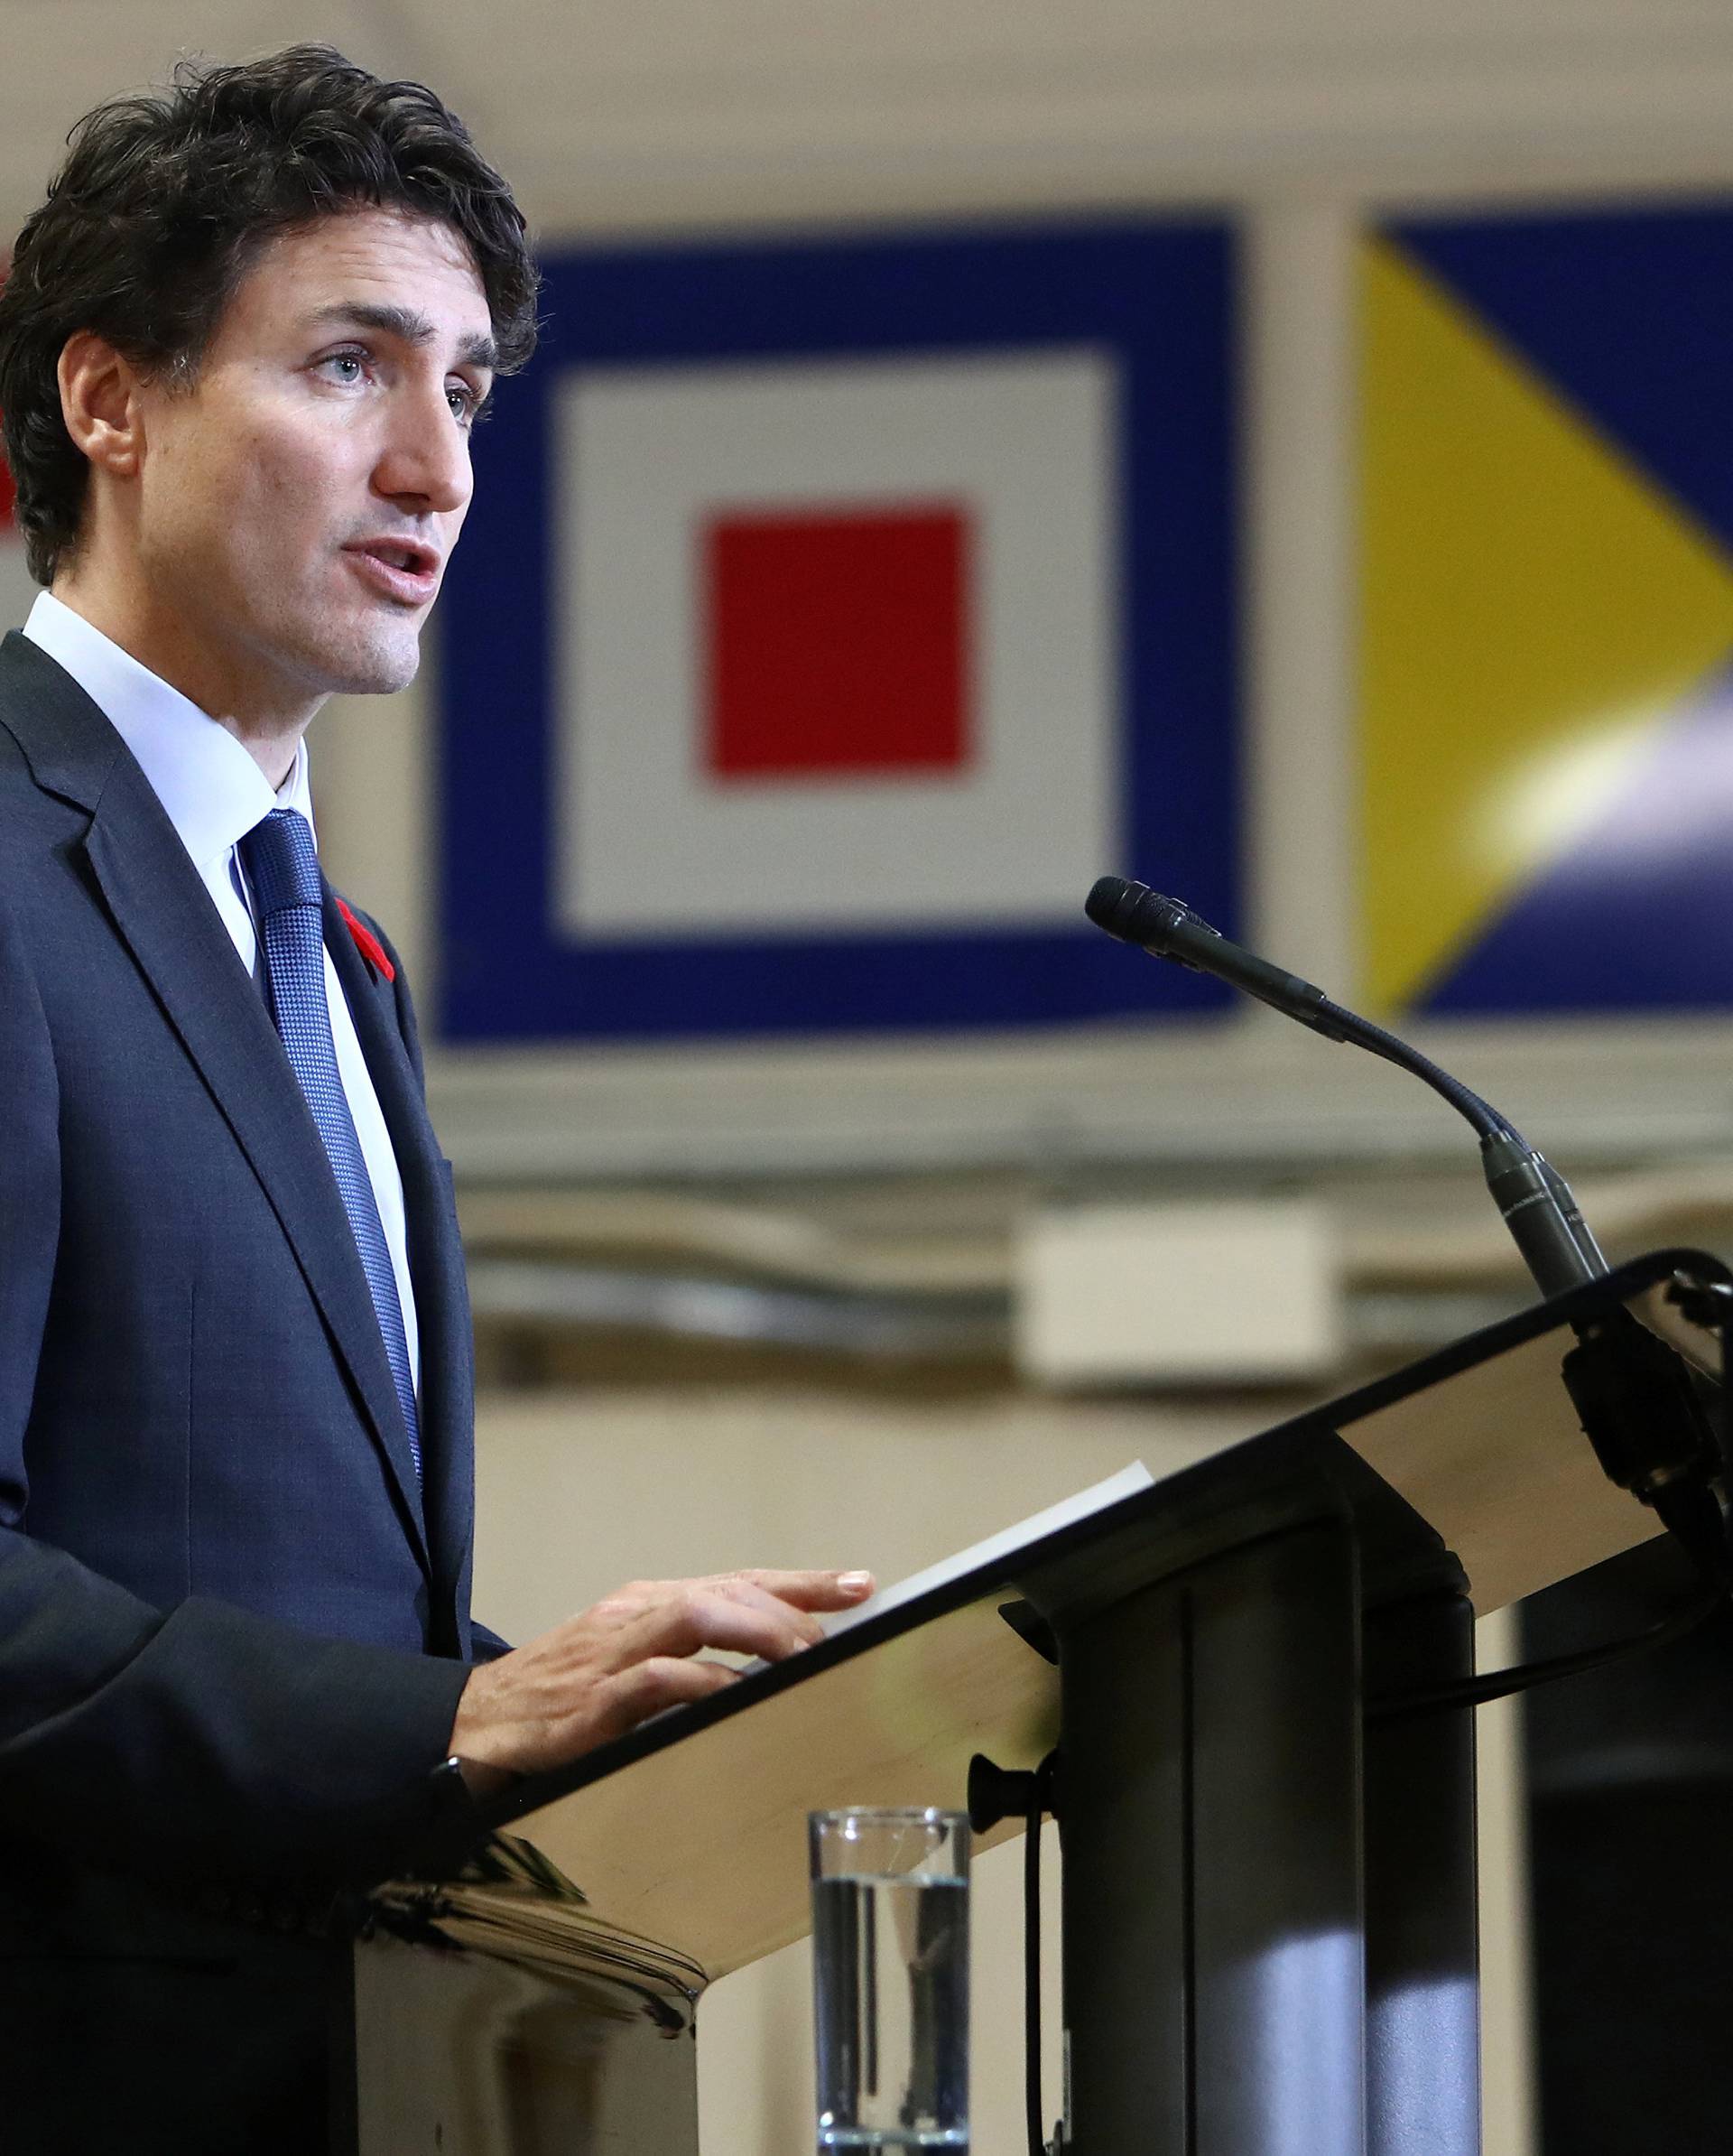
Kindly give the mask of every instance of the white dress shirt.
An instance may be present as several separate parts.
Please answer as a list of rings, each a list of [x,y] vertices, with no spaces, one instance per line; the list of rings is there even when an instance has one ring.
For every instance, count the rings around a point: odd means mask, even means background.
[[[306,747],[300,743],[289,777],[274,795],[255,758],[234,735],[50,593],[37,596],[23,632],[71,675],[113,724],[143,770],[190,857],[246,970],[255,969],[256,935],[248,887],[236,850],[238,841],[275,807],[295,809],[313,826]],[[408,1262],[403,1185],[390,1137],[329,950],[324,958],[325,985],[338,1070],[371,1182],[395,1274],[411,1365],[419,1392],[419,1339]]]

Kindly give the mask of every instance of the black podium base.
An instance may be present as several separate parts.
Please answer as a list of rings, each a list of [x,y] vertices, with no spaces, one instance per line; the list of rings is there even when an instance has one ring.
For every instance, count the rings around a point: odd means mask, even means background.
[[[1471,1618],[1459,1571],[1434,1535],[1327,1437],[1297,1445],[1293,1483],[1263,1485],[1176,1547],[1154,1518],[1136,1560],[1022,1583],[1060,1639],[1063,1724],[1057,1796],[1064,1846],[1068,2156],[1476,2156],[1479,2144],[1471,1715],[1459,1709],[1365,1727],[1364,1698],[1467,1675],[1472,1662]]]

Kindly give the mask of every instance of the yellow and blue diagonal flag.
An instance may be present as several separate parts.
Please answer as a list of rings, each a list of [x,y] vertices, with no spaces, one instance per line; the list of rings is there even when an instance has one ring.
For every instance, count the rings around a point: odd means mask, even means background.
[[[1684,1010],[1733,1007],[1733,209],[1710,208],[1405,222],[1367,242],[1361,273],[1361,909],[1368,1001],[1442,1013]]]

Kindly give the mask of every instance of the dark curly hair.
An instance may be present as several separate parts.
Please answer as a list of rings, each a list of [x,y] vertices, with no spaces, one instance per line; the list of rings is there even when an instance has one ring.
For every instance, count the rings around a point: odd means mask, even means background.
[[[421,84],[383,81],[326,46],[305,44],[232,67],[182,61],[162,95],[124,98],[97,107],[71,131],[68,159],[19,235],[0,294],[0,414],[31,574],[45,586],[77,543],[89,467],[64,427],[56,368],[68,339],[81,330],[97,333],[150,377],[192,378],[233,293],[269,238],[324,215],[362,206],[395,208],[445,222],[468,242],[486,293],[502,374],[522,367],[534,348],[537,278],[522,217],[507,185],[438,97]]]

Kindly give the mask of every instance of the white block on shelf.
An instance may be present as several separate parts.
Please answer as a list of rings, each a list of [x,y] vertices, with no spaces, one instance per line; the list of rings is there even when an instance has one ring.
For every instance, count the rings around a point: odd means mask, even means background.
[[[1325,1205],[1299,1201],[1095,1205],[1043,1210],[1027,1219],[1017,1239],[1014,1305],[1015,1349],[1019,1367],[1034,1380],[1052,1385],[1302,1381],[1328,1377],[1343,1347],[1341,1298],[1333,1220]]]

